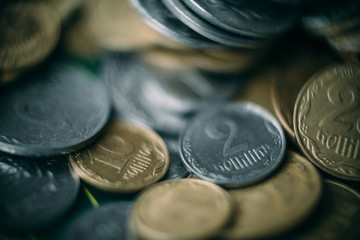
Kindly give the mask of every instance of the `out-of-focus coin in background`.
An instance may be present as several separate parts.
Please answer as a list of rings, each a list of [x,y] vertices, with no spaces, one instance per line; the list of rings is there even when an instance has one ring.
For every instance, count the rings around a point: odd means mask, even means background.
[[[133,235],[138,236],[144,239],[204,239],[215,234],[221,228],[226,224],[230,217],[233,205],[232,200],[227,192],[214,184],[205,181],[192,179],[174,179],[176,180],[165,181],[153,186],[142,193],[135,202],[131,215],[130,220],[132,227]]]
[[[71,165],[82,180],[100,189],[115,192],[135,192],[161,179],[165,174],[169,166],[169,154],[166,146],[161,137],[149,128],[128,123],[117,120],[112,120],[103,136],[95,143],[87,148],[70,155],[70,159]]]
[[[303,153],[316,165],[323,170],[330,174],[340,178],[360,181],[360,80],[360,65],[355,64],[341,64],[329,66],[321,71],[315,73],[303,87],[297,98],[294,113],[294,128],[297,141]]]
[[[237,208],[232,222],[223,231],[222,236],[227,239],[256,239],[264,237],[269,237],[283,232],[295,226],[307,217],[315,207],[321,195],[321,178],[315,167],[308,161],[300,155],[293,152],[287,152],[285,157],[284,164],[273,176],[261,183],[249,187],[230,190],[229,192],[235,201]]]

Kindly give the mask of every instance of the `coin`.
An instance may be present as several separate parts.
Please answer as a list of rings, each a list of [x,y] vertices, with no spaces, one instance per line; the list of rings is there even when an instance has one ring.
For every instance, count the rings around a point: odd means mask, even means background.
[[[192,10],[211,23],[221,28],[234,33],[250,36],[263,37],[282,33],[292,27],[295,22],[297,14],[297,10],[295,7],[288,5],[282,5],[266,1],[259,1],[255,2],[251,1],[217,0],[183,0],[184,3],[189,6]]]
[[[148,128],[124,122],[117,120],[113,120],[104,134],[97,142],[87,148],[76,152],[70,155],[70,159],[71,165],[82,180],[98,188],[109,191],[116,192],[135,192],[161,179],[165,174],[169,165],[169,153],[162,139],[154,132]]]
[[[28,2],[22,1],[8,4],[1,9],[0,16],[0,69],[11,70],[25,68],[36,65],[48,56],[51,51],[55,46],[59,38],[60,26],[60,21],[55,11],[49,6],[43,2],[36,1]]]
[[[79,188],[79,180],[77,176],[71,172],[66,157],[61,157],[42,159],[34,159],[17,157],[0,153],[0,229],[4,231],[15,231],[13,232],[27,231],[44,227],[52,223],[68,211],[74,202],[77,196]]]
[[[163,5],[161,1],[155,0],[131,0],[131,1],[135,8],[148,25],[149,25],[157,31],[166,36],[172,39],[185,45],[190,46],[196,48],[213,48],[220,45],[208,39],[197,33],[189,28],[179,20]]]
[[[310,217],[304,223],[282,239],[294,239],[298,240],[303,239],[326,239],[330,240],[345,239],[353,240],[358,239],[360,232],[359,228],[360,214],[360,194],[353,189],[342,183],[335,181],[325,179],[323,186],[323,192],[318,206]]]
[[[294,112],[294,128],[297,141],[303,153],[317,166],[328,173],[337,177],[350,180],[360,180],[360,96],[360,68],[358,64],[340,64],[330,66],[314,74],[301,90],[296,100]]]
[[[64,61],[58,61],[47,66],[39,71],[32,74],[27,74],[21,83],[15,86],[11,86],[0,95],[0,150],[13,154],[27,156],[46,156],[64,154],[79,149],[95,139],[106,123],[109,118],[110,112],[110,102],[104,85],[93,75],[88,71],[79,65]]]
[[[177,179],[175,180],[165,181],[153,186],[142,193],[135,202],[133,210],[131,214],[130,219],[134,235],[139,236],[144,239],[203,239],[212,235],[225,225],[231,215],[232,203],[230,196],[221,188],[213,184],[201,180],[189,179]]]
[[[247,36],[241,35],[236,35],[229,32],[223,30],[207,22],[195,14],[185,5],[179,0],[162,0],[163,3],[171,12],[173,14],[187,26],[203,36],[214,41],[222,44],[226,46],[240,47],[247,48],[251,48],[258,47],[266,42],[262,39],[256,38],[252,38]]]
[[[227,239],[256,239],[264,237],[269,237],[285,231],[295,226],[308,216],[316,205],[321,195],[321,179],[315,167],[302,156],[293,152],[287,152],[285,157],[284,164],[275,174],[265,181],[259,184],[245,188],[234,189],[229,191],[237,206],[237,210],[232,222],[223,231],[222,236]]]
[[[204,179],[217,184],[229,186],[243,186],[251,184],[261,180],[270,174],[280,165],[285,149],[285,137],[281,126],[273,116],[260,106],[246,102],[241,103],[232,103],[215,105],[198,114],[194,119],[187,127],[182,136],[180,142],[180,150],[181,156],[188,170],[193,173]]]
[[[127,222],[133,203],[131,202],[122,201],[122,202],[108,204],[94,209],[87,212],[81,215],[74,220],[70,225],[66,232],[64,239],[69,240],[87,239],[89,240],[93,239],[100,240],[102,239],[107,240],[115,239],[132,240],[131,236],[127,228]]]

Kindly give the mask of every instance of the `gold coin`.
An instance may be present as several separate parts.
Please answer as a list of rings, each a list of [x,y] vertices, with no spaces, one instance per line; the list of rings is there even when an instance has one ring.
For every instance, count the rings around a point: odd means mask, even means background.
[[[301,156],[293,152],[287,152],[285,163],[278,172],[269,179],[259,184],[245,188],[234,189],[229,191],[237,206],[236,214],[231,223],[223,232],[223,236],[228,239],[249,239],[267,237],[283,232],[293,227],[305,218],[315,206],[319,199],[321,192],[321,179],[315,167],[308,161]]]
[[[22,68],[26,68],[37,64],[47,56],[55,46],[59,38],[60,26],[60,20],[56,13],[51,7],[44,3],[35,1],[31,2],[19,2],[7,5],[2,10],[0,14],[0,69],[9,70],[14,70]]]
[[[294,128],[297,141],[303,153],[317,166],[328,173],[337,177],[350,180],[360,181],[360,64],[344,64],[330,66],[314,74],[310,79],[303,87],[297,98],[294,111]]]
[[[150,129],[117,120],[113,120],[104,135],[94,144],[85,149],[74,153],[70,155],[70,159],[71,165],[81,179],[90,184],[101,189],[116,192],[132,192],[137,191],[161,179],[165,174],[169,165],[169,155],[166,146],[161,138],[154,132]]]
[[[301,88],[315,71],[327,65],[336,61],[336,57],[331,54],[327,48],[325,49],[318,46],[311,46],[308,44],[297,46],[296,50],[290,56],[286,58],[286,62],[281,63],[277,66],[278,70],[278,73],[272,84],[271,91],[271,97],[273,106],[275,113],[281,124],[292,141],[296,144],[296,140],[293,125],[293,115],[296,98]]]
[[[214,184],[205,181],[193,179],[176,179],[162,182],[144,191],[135,202],[130,218],[130,222],[132,226],[133,234],[143,239],[152,239],[156,240],[167,239],[203,239],[213,235],[226,224],[231,215],[232,205],[232,200],[226,191]]]

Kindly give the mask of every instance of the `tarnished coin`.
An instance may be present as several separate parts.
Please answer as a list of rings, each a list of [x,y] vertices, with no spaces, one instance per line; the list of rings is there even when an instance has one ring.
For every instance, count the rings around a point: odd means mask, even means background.
[[[188,27],[179,20],[163,5],[161,1],[157,0],[130,0],[140,15],[145,21],[149,25],[157,31],[174,40],[186,45],[197,48],[213,48],[220,45],[219,44],[208,39],[197,33]]]
[[[261,37],[279,34],[289,29],[295,22],[297,14],[296,8],[292,6],[282,5],[267,1],[248,1],[226,0],[183,0],[183,2],[189,6],[192,10],[211,23],[219,27],[228,31],[244,35]]]
[[[59,38],[60,26],[60,21],[58,16],[52,8],[43,2],[37,1],[22,1],[9,4],[0,10],[0,69],[11,70],[25,68],[35,65],[42,61],[51,51],[55,46]]]
[[[297,98],[294,111],[294,128],[297,141],[303,153],[316,165],[323,170],[330,174],[344,179],[360,181],[360,80],[360,65],[356,64],[345,64],[341,65],[332,65],[314,74],[310,79],[303,87]]]
[[[100,240],[102,239],[107,240],[116,240],[120,239],[125,240],[132,240],[129,230],[128,232],[128,217],[130,213],[133,203],[131,202],[120,202],[118,203],[114,203],[103,206],[100,207],[87,212],[81,215],[72,222],[65,235],[63,240],[79,240],[77,239]]]
[[[360,194],[353,189],[342,183],[331,180],[324,180],[323,191],[320,202],[317,207],[309,218],[307,218],[305,222],[289,234],[280,239],[311,240],[319,239],[336,240],[340,239],[353,240],[357,240],[360,235],[360,230],[359,226],[360,220]]]
[[[76,152],[70,155],[70,159],[71,165],[82,180],[101,189],[114,192],[135,192],[161,179],[165,174],[169,165],[169,153],[162,139],[154,132],[148,128],[124,122],[117,120],[113,120],[109,125],[107,130],[101,138],[95,143],[87,148]]]
[[[56,155],[70,152],[78,149],[84,146],[93,140],[102,129],[108,120],[110,112],[110,100],[103,84],[90,72],[79,65],[61,61],[50,64],[40,71],[29,74],[17,86],[11,86],[0,95],[0,150],[17,155],[30,156],[45,156]]]
[[[243,103],[232,103],[215,105],[198,114],[188,126],[182,136],[180,142],[180,148],[181,156],[185,164],[189,171],[208,181],[227,186],[242,186],[251,184],[264,178],[274,171],[280,164],[284,154],[285,148],[285,137],[282,129],[280,125],[274,117],[264,109],[257,105],[245,102]]]
[[[222,236],[227,239],[256,239],[264,237],[269,237],[285,231],[295,226],[305,218],[312,211],[319,199],[321,194],[321,179],[316,169],[311,163],[301,156],[293,152],[287,152],[285,157],[284,164],[278,172],[262,183],[245,188],[239,188],[228,191],[235,201],[237,208],[233,221],[223,231]]]
[[[238,47],[247,48],[251,48],[258,47],[268,41],[260,38],[255,38],[237,34],[237,35],[230,32],[225,31],[209,23],[201,18],[193,12],[180,0],[162,0],[163,4],[180,20],[187,26],[203,36],[214,41],[222,44],[226,46]]]
[[[60,157],[45,159],[36,159],[22,158],[0,153],[0,229],[4,231],[14,231],[18,232],[47,226],[66,213],[75,201],[79,188],[79,179],[74,173],[70,171],[66,157]]]
[[[189,179],[177,179],[175,180],[165,181],[153,186],[142,193],[136,201],[130,219],[131,228],[133,234],[144,239],[154,239],[158,240],[165,239],[202,239],[214,235],[218,230],[224,226],[229,219],[232,208],[232,200],[228,194],[221,188],[213,184],[201,180]]]

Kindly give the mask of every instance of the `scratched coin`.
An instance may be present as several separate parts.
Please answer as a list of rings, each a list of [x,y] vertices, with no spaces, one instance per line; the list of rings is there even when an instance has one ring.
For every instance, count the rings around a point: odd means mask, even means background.
[[[227,223],[231,215],[232,205],[232,200],[226,191],[214,184],[205,181],[193,179],[174,179],[176,180],[165,181],[153,186],[142,193],[135,202],[130,218],[130,223],[133,235],[142,239],[155,239],[159,240],[166,239],[206,239],[214,234]]]
[[[303,153],[317,166],[328,173],[337,177],[352,180],[360,181],[360,80],[360,66],[357,64],[342,64],[330,66],[314,74],[302,88],[297,98],[294,111],[294,128],[297,141]]]
[[[4,231],[24,231],[47,226],[66,213],[74,203],[79,189],[79,179],[70,169],[66,157],[60,157],[44,159],[34,159],[17,157],[0,153],[0,229]]]
[[[251,184],[264,178],[273,172],[280,164],[284,154],[285,148],[285,137],[281,126],[271,114],[261,107],[251,103],[244,102],[242,103],[232,103],[215,105],[198,114],[185,130],[180,141],[180,150],[181,156],[185,164],[189,171],[208,181],[218,184],[229,186],[242,186]]]
[[[26,75],[22,82],[15,86],[11,86],[0,95],[0,150],[17,155],[30,156],[45,156],[56,155],[71,152],[84,146],[94,139],[104,126],[109,118],[110,110],[110,101],[105,88],[101,81],[81,66],[63,61],[53,63],[40,71]]]
[[[66,232],[64,239],[69,240],[87,239],[100,240],[102,239],[107,240],[116,240],[120,239],[125,240],[130,240],[132,239],[128,231],[127,224],[128,217],[130,213],[133,203],[131,202],[123,201],[118,203],[114,203],[102,206],[89,211],[81,215],[72,222]]]
[[[267,180],[259,184],[245,188],[234,189],[229,191],[237,206],[233,220],[224,230],[222,236],[227,239],[257,239],[272,236],[283,232],[295,226],[307,217],[317,204],[321,194],[321,179],[319,174],[315,167],[306,159],[300,155],[293,152],[287,152],[285,156],[284,163],[278,171]]]
[[[117,120],[113,120],[109,125],[107,130],[101,138],[95,143],[89,147],[71,154],[70,159],[71,165],[82,180],[94,186],[104,190],[115,192],[135,192],[161,179],[165,174],[169,166],[169,155],[165,144],[161,138],[155,132],[148,128],[124,122]]]
[[[59,38],[60,28],[60,21],[58,16],[54,10],[44,2],[36,1],[22,1],[5,5],[3,9],[0,12],[0,69],[4,69],[11,70],[29,67],[39,63],[48,55],[55,46]]]

